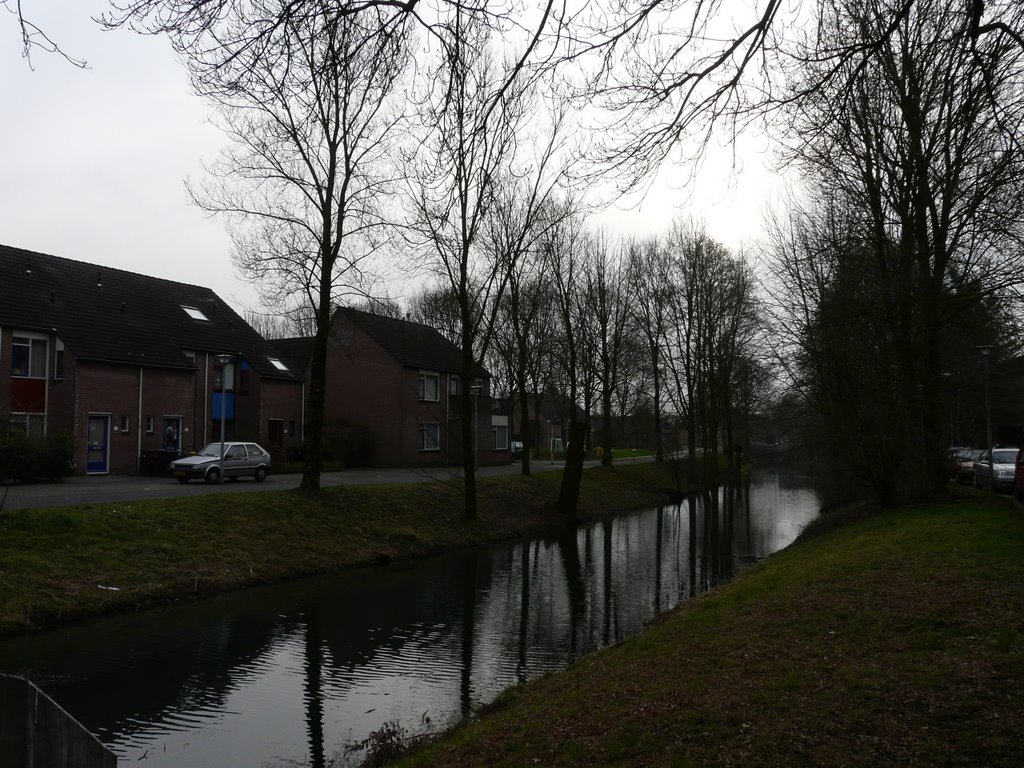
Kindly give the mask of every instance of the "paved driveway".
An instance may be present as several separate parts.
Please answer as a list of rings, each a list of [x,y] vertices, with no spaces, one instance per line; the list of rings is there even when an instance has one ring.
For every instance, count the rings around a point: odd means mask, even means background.
[[[132,501],[223,493],[254,492],[291,489],[299,486],[301,474],[271,474],[260,484],[249,478],[241,478],[235,482],[226,482],[222,485],[210,485],[194,481],[184,485],[171,478],[108,475],[102,476],[77,476],[49,484],[0,486],[0,509],[6,510],[51,507],[83,504]],[[461,468],[433,468],[429,469],[354,469],[337,472],[324,472],[321,477],[321,487],[350,485],[444,480],[462,476]],[[478,477],[485,477],[521,473],[520,463],[478,468]],[[564,463],[539,460],[531,463],[531,471],[537,472],[561,469]],[[598,461],[587,461],[586,466],[598,466]]]

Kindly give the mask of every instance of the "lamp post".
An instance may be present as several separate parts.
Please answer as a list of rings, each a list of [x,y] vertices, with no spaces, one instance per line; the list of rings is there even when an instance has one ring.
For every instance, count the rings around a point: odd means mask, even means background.
[[[233,356],[225,354],[220,354],[215,357],[216,361],[221,367],[221,389],[220,412],[220,453],[219,464],[218,483],[222,484],[224,479],[224,458],[225,452],[224,448],[225,428],[226,396],[227,374],[228,367],[232,362]]]
[[[474,459],[474,469],[478,468],[478,462],[479,454],[477,446],[478,440],[478,396],[481,394],[482,383],[474,381],[469,390],[473,396],[473,432],[472,447]]]
[[[989,488],[990,492],[995,492],[994,469],[992,455],[993,441],[992,430],[991,407],[989,359],[992,349],[992,345],[981,345],[978,349],[983,358],[984,364],[984,374],[985,396],[987,452],[989,459]]]

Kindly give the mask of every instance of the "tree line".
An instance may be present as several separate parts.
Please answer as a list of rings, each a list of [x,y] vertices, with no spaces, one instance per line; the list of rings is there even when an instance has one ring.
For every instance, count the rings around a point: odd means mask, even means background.
[[[494,0],[115,0],[102,23],[167,36],[188,68],[196,91],[208,98],[231,144],[192,193],[197,204],[229,221],[239,268],[258,282],[272,311],[313,319],[314,351],[303,488],[319,488],[325,355],[331,306],[355,296],[380,299],[391,269],[428,276],[444,298],[444,319],[463,352],[461,380],[469,382],[485,361],[519,398],[555,390],[585,415],[570,427],[563,507],[573,506],[588,413],[601,413],[603,440],[611,440],[613,416],[647,403],[653,419],[668,409],[683,417],[691,450],[734,448],[737,425],[769,392],[801,422],[801,439],[826,459],[837,498],[869,490],[885,501],[932,493],[943,485],[947,416],[981,365],[1015,356],[1023,262],[1021,230],[1024,6],[1014,0],[822,0],[793,4],[762,0],[739,9],[718,0],[696,4],[675,0],[591,0],[574,6]],[[627,190],[645,181],[675,152],[697,157],[717,130],[739,131],[762,122],[781,148],[780,159],[798,178],[789,206],[770,225],[767,241],[748,254],[731,254],[698,226],[680,222],[658,237],[630,241],[587,228],[584,187],[609,179]],[[25,47],[61,48],[26,21],[18,4]],[[475,472],[470,454],[465,466],[467,515],[475,515]]]

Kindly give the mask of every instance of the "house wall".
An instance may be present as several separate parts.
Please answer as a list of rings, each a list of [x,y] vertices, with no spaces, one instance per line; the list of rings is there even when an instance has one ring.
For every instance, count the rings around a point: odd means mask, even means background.
[[[386,350],[360,329],[346,323],[339,327],[328,349],[325,417],[327,433],[336,435],[342,450],[367,438],[370,444],[361,454],[359,462],[372,466],[437,466],[460,465],[462,461],[461,423],[458,417],[458,396],[449,397],[450,374],[443,371],[403,366]],[[486,391],[477,400],[478,464],[485,465],[508,463],[508,449],[498,451],[492,450],[491,421],[492,402]],[[439,398],[436,402],[419,400],[421,370],[439,375]],[[421,450],[420,424],[437,424],[439,446],[437,450]]]
[[[88,471],[89,419],[90,415],[110,417],[109,444],[109,474],[133,474],[138,472],[140,452],[154,451],[163,448],[165,418],[181,418],[180,442],[183,450],[190,450],[195,441],[194,428],[193,371],[147,368],[77,360],[73,385],[75,399],[73,433],[75,459],[79,472]],[[153,416],[153,430],[147,433],[147,416]],[[123,422],[127,416],[128,430],[122,430]],[[57,423],[50,423],[50,430],[58,428]]]
[[[271,453],[275,460],[287,460],[289,455],[301,447],[304,386],[302,382],[272,379],[262,379],[259,383],[259,395],[258,416],[260,420],[258,429],[259,441]],[[281,437],[281,444],[277,445],[271,440],[270,421],[280,421]]]
[[[234,411],[229,410],[230,418],[225,418],[225,438],[258,442],[270,452],[276,463],[284,461],[289,453],[301,445],[301,430],[303,382],[296,380],[262,378],[253,368],[245,369],[241,357],[227,376],[227,394],[234,402]],[[195,404],[192,434],[194,438],[184,449],[188,451],[197,451],[220,434],[219,412],[215,406],[215,400],[220,394],[222,369],[216,364],[216,354],[198,351],[195,355],[197,370],[191,387]],[[271,442],[270,420],[280,421],[283,435],[279,446]]]
[[[349,462],[374,466],[439,465],[443,463],[444,445],[442,440],[441,451],[422,454],[414,449],[418,400],[410,400],[410,387],[416,387],[412,394],[418,393],[418,378],[411,382],[402,380],[411,374],[403,371],[397,361],[362,331],[347,324],[338,330],[328,348],[326,372],[325,413],[325,428],[329,434],[342,435],[339,440],[358,445],[361,456],[349,457]],[[427,408],[420,414],[422,418],[440,423],[443,435],[444,414],[437,409]],[[412,435],[403,440],[403,434],[411,425]]]
[[[0,420],[6,422],[10,409],[10,388],[9,384],[11,372],[11,343],[12,333],[11,329],[0,326]]]

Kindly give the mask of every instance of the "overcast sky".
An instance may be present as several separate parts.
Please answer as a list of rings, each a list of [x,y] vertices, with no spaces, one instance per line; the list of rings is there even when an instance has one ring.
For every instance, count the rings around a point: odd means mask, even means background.
[[[23,4],[28,15],[73,56],[87,60],[88,69],[78,69],[57,56],[36,51],[30,65],[22,56],[16,18],[0,9],[0,96],[5,118],[0,121],[0,240],[3,244],[209,287],[238,309],[256,304],[255,291],[236,275],[230,260],[230,242],[221,221],[209,219],[188,201],[184,178],[202,179],[202,161],[214,159],[223,138],[206,120],[208,109],[191,92],[184,67],[176,60],[165,40],[124,31],[104,32],[90,18],[105,10],[105,0],[32,0]],[[622,233],[661,231],[677,213],[705,218],[712,234],[733,248],[756,236],[774,185],[759,153],[760,141],[746,141],[738,177],[731,172],[732,155],[728,149],[717,151],[705,162],[695,191],[686,172],[668,168],[637,209],[635,197],[599,217],[600,222]]]

